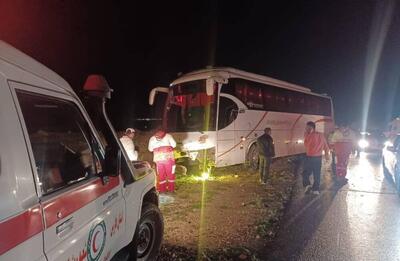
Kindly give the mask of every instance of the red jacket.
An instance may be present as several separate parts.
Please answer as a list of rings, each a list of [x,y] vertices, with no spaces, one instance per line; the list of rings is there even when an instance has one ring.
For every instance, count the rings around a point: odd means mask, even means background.
[[[322,151],[326,151],[327,152],[329,148],[326,140],[323,134],[319,132],[315,131],[305,135],[304,143],[306,150],[306,155],[314,157],[318,156],[322,156]]]

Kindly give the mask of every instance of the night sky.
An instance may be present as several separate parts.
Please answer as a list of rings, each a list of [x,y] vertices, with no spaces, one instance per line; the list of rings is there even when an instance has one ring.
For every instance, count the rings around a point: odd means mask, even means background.
[[[59,1],[12,1],[0,0],[0,38],[33,57],[61,75],[78,91],[89,73],[103,73],[115,91],[109,106],[111,117],[119,130],[131,125],[136,117],[150,116],[147,101],[148,91],[155,86],[167,86],[179,73],[203,68],[208,65],[234,67],[306,86],[319,93],[327,93],[333,97],[337,122],[360,122],[365,98],[366,79],[371,78],[371,57],[379,56],[369,111],[369,126],[384,126],[393,115],[400,114],[399,98],[400,76],[400,4],[394,0],[370,1],[289,1],[145,1]],[[382,38],[380,22],[384,16],[388,22],[386,37]],[[375,44],[377,40],[382,40],[382,51],[378,52]]]

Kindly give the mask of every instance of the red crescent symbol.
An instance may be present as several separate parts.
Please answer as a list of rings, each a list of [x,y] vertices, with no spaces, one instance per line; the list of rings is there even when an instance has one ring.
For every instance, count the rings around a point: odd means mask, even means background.
[[[92,248],[95,254],[97,252],[98,250],[96,247],[96,239],[99,232],[100,234],[100,231],[97,231],[94,236],[93,239],[92,244]]]

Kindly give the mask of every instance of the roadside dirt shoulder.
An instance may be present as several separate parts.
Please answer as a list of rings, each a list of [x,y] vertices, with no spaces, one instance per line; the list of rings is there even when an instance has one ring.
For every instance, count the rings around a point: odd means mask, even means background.
[[[236,166],[217,169],[210,180],[201,181],[192,176],[179,176],[176,183],[177,187],[176,193],[161,195],[161,209],[164,215],[165,225],[164,246],[159,260],[194,260],[198,258],[202,260],[257,260],[257,249],[264,247],[267,242],[274,238],[286,203],[290,198],[295,179],[295,171],[296,165],[294,159],[283,158],[275,160],[272,166],[272,171],[267,185],[260,185],[258,173],[241,166]]]

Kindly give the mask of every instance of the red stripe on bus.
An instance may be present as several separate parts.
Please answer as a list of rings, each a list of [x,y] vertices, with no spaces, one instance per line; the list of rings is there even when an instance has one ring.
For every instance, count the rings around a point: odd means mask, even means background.
[[[248,134],[245,138],[246,139],[255,131],[264,119],[268,113],[269,112],[265,112],[261,119],[259,121],[256,125]],[[228,153],[234,149],[242,143],[244,141],[241,141],[235,145],[231,148],[220,155],[218,155],[218,157],[222,157],[224,155]]]
[[[315,123],[324,122],[332,122],[334,121],[330,118],[322,118],[324,119],[320,119],[316,121],[315,122]]]
[[[22,213],[5,221],[0,222],[0,255],[15,247],[21,243],[27,240],[37,234],[43,231],[43,225],[42,212],[39,205],[29,209]]]
[[[76,189],[61,195],[44,203],[43,208],[44,211],[46,228],[50,227],[56,223],[61,219],[66,217],[108,192],[113,189],[119,185],[119,177],[109,177],[109,182],[103,186],[101,179],[99,178],[87,184]],[[58,215],[62,215],[59,219]]]
[[[292,126],[291,130],[293,131],[293,130],[300,119],[303,115],[304,114],[300,114],[297,118]]]

